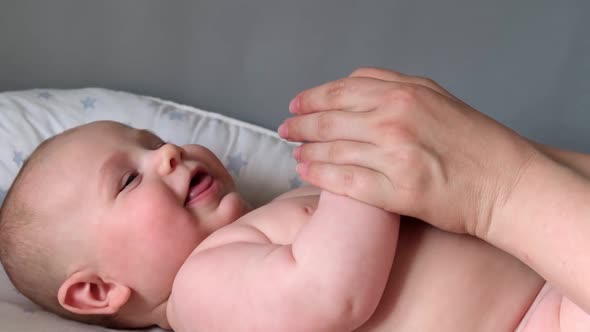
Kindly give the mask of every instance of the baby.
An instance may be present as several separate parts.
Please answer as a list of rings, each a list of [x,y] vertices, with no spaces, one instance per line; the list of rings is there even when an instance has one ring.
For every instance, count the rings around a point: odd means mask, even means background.
[[[182,331],[515,331],[576,331],[567,323],[589,329],[585,314],[550,287],[536,273],[511,256],[475,238],[440,231],[415,220],[399,224],[399,217],[356,201],[307,186],[284,194],[252,212],[236,190],[230,175],[213,153],[199,145],[168,145],[152,133],[105,120],[71,129],[44,142],[31,156],[15,180],[0,212],[0,259],[11,280],[23,294],[46,309],[73,320],[119,328],[155,326]]]
[[[70,318],[109,326],[131,328],[155,325],[180,331],[233,331],[237,330],[276,331],[353,331],[371,316],[383,292],[393,260],[399,217],[348,198],[323,193],[318,201],[319,190],[305,187],[279,197],[269,204],[248,214],[248,206],[236,191],[230,175],[213,153],[199,145],[177,146],[165,143],[154,134],[112,122],[98,122],[70,130],[42,144],[29,160],[7,196],[1,218],[2,263],[14,285],[28,297],[47,309]]]

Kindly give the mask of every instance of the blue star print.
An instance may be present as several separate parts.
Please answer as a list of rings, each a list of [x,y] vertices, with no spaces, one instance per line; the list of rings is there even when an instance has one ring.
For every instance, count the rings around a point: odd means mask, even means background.
[[[94,109],[95,107],[95,105],[96,99],[90,97],[86,97],[86,98],[80,101],[81,102],[84,109],[90,109],[90,108]]]
[[[13,154],[13,161],[18,165],[16,166],[21,167],[24,162],[24,158],[22,152],[20,151],[14,151]]]
[[[52,97],[52,94],[48,93],[50,92],[45,91],[44,92],[40,92],[37,96],[40,98],[48,100],[49,99]]]
[[[172,120],[183,120],[186,118],[186,114],[182,112],[177,111],[173,111],[169,113],[169,119]]]
[[[241,153],[233,156],[228,156],[228,164],[227,166],[228,170],[232,171],[234,174],[239,175],[240,171],[243,166],[247,165],[247,161],[242,159],[242,157]]]
[[[302,181],[297,177],[299,176],[295,176],[289,180],[290,184],[290,188],[293,189],[294,189],[301,186],[302,185]]]

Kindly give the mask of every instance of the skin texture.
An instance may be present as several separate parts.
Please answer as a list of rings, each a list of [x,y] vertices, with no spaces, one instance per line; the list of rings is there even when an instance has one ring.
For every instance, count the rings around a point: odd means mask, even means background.
[[[286,120],[279,130],[281,136],[290,140],[307,142],[294,155],[301,161],[298,172],[315,185],[356,198],[377,206],[428,221],[433,220],[440,229],[469,234],[485,233],[497,202],[505,200],[536,152],[529,144],[507,128],[469,107],[432,81],[387,71],[367,70],[356,71],[349,77],[321,85],[298,94],[290,104],[290,110],[298,116]],[[502,163],[490,163],[489,160],[502,160]],[[489,137],[494,137],[493,145],[487,141]]]
[[[298,172],[305,180],[324,189],[349,196],[400,214],[416,217],[444,230],[476,236],[523,261],[583,310],[590,313],[590,257],[586,254],[590,249],[590,224],[587,220],[590,210],[589,156],[542,146],[530,141],[464,103],[430,79],[415,77],[379,68],[360,68],[345,78],[303,91],[290,102],[290,111],[296,115],[279,126],[279,135],[289,140],[306,142],[293,154],[299,161]]]
[[[320,196],[315,188],[303,188],[288,193],[245,215],[232,224],[217,231],[200,244],[176,276],[168,310],[168,315],[172,326],[176,332],[201,330],[220,331],[310,331],[321,332],[354,331],[372,316],[380,301],[389,276],[397,241],[399,222],[398,216],[346,197],[323,191]]]
[[[119,322],[128,327],[156,325],[177,330],[192,330],[196,327],[215,326],[220,331],[231,327],[225,317],[242,314],[247,320],[237,328],[258,328],[266,330],[304,327],[317,331],[351,331],[369,319],[379,302],[387,281],[396,245],[399,216],[354,200],[325,192],[318,201],[318,190],[314,188],[310,199],[301,200],[299,196],[310,196],[307,188],[287,194],[247,219],[241,218],[249,208],[235,191],[231,178],[221,163],[209,150],[197,145],[177,146],[163,142],[153,134],[112,122],[97,122],[77,129],[59,138],[42,173],[53,170],[43,188],[57,188],[59,192],[54,192],[68,208],[53,211],[52,218],[64,220],[62,232],[66,238],[77,238],[76,251],[67,256],[67,277],[58,292],[59,303],[69,311],[80,314],[117,314]],[[191,179],[197,172],[206,172],[214,181],[206,195],[187,201]],[[263,309],[270,304],[275,308],[286,305],[290,308],[285,316],[269,317]],[[217,302],[215,306],[199,306],[201,299],[225,299],[230,302]],[[258,294],[255,300],[235,296],[243,291]],[[323,295],[312,307],[304,302],[318,293]],[[243,273],[246,269],[251,271],[251,278],[231,278],[237,273]],[[267,287],[273,275],[286,284]],[[239,299],[247,299],[242,311],[232,308]],[[168,304],[173,284],[175,291],[175,306]],[[45,200],[48,211],[57,201]],[[189,312],[179,316],[173,307]],[[260,314],[256,320],[251,313],[252,307]],[[255,260],[262,255],[265,260]]]

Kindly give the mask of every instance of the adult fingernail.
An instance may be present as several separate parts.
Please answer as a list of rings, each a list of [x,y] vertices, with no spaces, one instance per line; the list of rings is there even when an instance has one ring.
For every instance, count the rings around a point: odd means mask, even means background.
[[[288,128],[286,122],[282,124],[281,124],[278,129],[278,133],[281,138],[286,138],[288,135]]]
[[[299,109],[300,105],[299,96],[297,96],[293,98],[289,104],[289,110],[290,112],[295,114],[299,113]]]
[[[300,162],[301,160],[301,148],[302,147],[298,146],[293,151],[292,155],[297,162]]]
[[[301,162],[303,163],[298,163],[296,167],[296,171],[301,177],[305,177],[307,175],[309,168],[309,164],[306,162]]]

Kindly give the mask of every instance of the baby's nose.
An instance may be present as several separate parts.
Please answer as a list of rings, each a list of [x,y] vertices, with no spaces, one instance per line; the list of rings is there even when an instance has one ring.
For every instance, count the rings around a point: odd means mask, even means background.
[[[183,150],[176,145],[167,143],[162,146],[158,150],[159,161],[158,170],[161,175],[165,175],[173,172],[178,165],[183,159]]]

